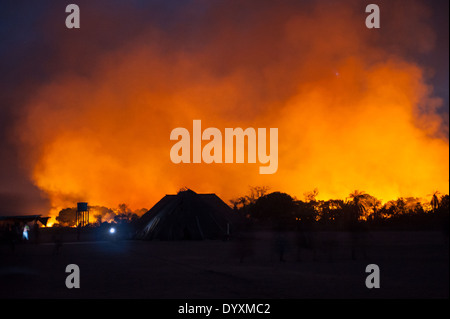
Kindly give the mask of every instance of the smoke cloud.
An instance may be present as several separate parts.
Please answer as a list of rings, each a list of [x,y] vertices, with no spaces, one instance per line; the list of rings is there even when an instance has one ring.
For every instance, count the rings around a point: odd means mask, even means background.
[[[448,193],[449,155],[448,136],[442,133],[442,100],[434,94],[428,72],[409,52],[428,54],[436,47],[434,33],[427,23],[431,11],[421,2],[411,2],[407,8],[398,1],[380,1],[381,29],[365,29],[365,6],[359,1],[222,1],[192,1],[172,6],[153,5],[146,7],[131,5],[79,3],[81,11],[81,30],[63,30],[59,25],[63,19],[42,26],[54,47],[51,77],[40,83],[24,103],[15,132],[20,149],[21,160],[28,169],[31,179],[48,196],[55,211],[79,201],[110,207],[125,202],[133,209],[151,206],[166,193],[173,193],[184,185],[198,192],[214,192],[226,200],[245,194],[250,185],[265,185],[301,198],[303,193],[318,187],[320,199],[344,198],[355,189],[363,190],[385,201],[402,196],[423,196],[437,190]],[[173,128],[182,127],[192,130],[193,119],[200,119],[203,127],[278,128],[279,161],[277,174],[259,175],[258,164],[173,164],[169,155],[173,142],[168,139]]]

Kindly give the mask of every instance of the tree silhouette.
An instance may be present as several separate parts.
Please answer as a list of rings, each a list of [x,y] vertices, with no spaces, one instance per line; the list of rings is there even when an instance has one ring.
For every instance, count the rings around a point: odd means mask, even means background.
[[[365,203],[365,195],[364,191],[360,191],[356,190],[354,192],[349,194],[349,198],[353,200],[347,202],[351,208],[349,212],[350,212],[350,214],[349,218],[356,220],[358,220],[363,216],[364,216],[367,210]]]
[[[404,209],[405,207],[405,212],[403,213],[418,213],[423,212],[423,208],[419,198],[412,197],[408,197],[403,199],[405,204]]]
[[[262,197],[268,193],[269,187],[265,186],[257,186],[255,187],[250,187],[250,194],[233,199],[230,200],[230,202],[233,206],[233,209],[236,211],[242,216],[246,218],[250,218],[250,207],[254,205],[258,199]]]
[[[367,219],[371,215],[376,213],[381,207],[381,201],[373,196],[362,191],[355,190],[353,193],[350,193],[346,203],[353,207],[354,212],[357,216],[357,219]]]
[[[278,222],[284,224],[289,223],[293,223],[295,220],[295,214],[297,207],[294,199],[289,195],[285,193],[278,192],[274,192],[259,198],[250,208],[250,213],[251,217],[257,220],[264,221],[271,221]]]
[[[297,221],[303,225],[310,224],[316,221],[317,215],[316,207],[316,202],[312,201],[307,202],[301,201],[297,201],[296,204],[297,208],[296,206],[295,216]]]
[[[251,204],[255,203],[258,199],[266,195],[268,191],[270,188],[266,186],[256,186],[254,187],[250,187],[250,195],[246,196],[246,198],[248,203]]]
[[[75,226],[76,222],[76,208],[65,208],[61,210],[60,210],[57,217],[55,218],[58,223],[62,226],[68,226],[70,227]]]
[[[438,195],[441,193],[439,191],[435,191],[432,195],[432,198],[430,203],[433,210],[433,212],[434,214],[439,207],[439,199]]]
[[[421,198],[413,197],[407,197],[389,201],[382,205],[381,201],[371,195],[359,190],[352,191],[346,199],[315,200],[318,193],[317,189],[304,193],[304,201],[296,200],[287,194],[276,192],[260,197],[255,200],[261,192],[255,187],[249,195],[243,196],[231,201],[241,215],[245,216],[250,220],[258,220],[271,223],[280,222],[298,229],[315,229],[335,227],[351,230],[360,230],[369,227],[382,227],[389,224],[395,227],[437,227],[438,220],[448,220],[449,195],[438,197],[439,191],[432,194],[431,202],[425,203]],[[433,211],[440,216],[426,216],[425,211]]]
[[[309,192],[306,192],[303,194],[306,202],[315,202],[317,197],[319,193],[318,188],[315,188],[315,189]]]
[[[118,210],[117,214],[114,218],[115,223],[128,223],[132,221],[137,220],[138,218],[137,214],[133,213],[127,204],[123,203],[118,205]]]

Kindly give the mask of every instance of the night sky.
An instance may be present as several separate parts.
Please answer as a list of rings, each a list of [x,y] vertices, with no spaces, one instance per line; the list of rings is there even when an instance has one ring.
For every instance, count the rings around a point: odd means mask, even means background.
[[[212,174],[211,168],[191,173],[173,170],[168,158],[169,131],[179,125],[187,126],[202,113],[208,125],[220,128],[242,126],[269,127],[274,107],[283,115],[301,92],[312,92],[323,83],[333,83],[327,72],[341,76],[354,86],[367,84],[393,65],[409,74],[412,64],[422,71],[419,82],[429,88],[424,102],[413,101],[411,113],[418,118],[418,126],[429,135],[447,145],[448,156],[449,68],[448,1],[244,1],[75,1],[81,9],[81,28],[77,30],[65,28],[65,1],[9,1],[0,2],[0,72],[2,79],[0,89],[0,215],[29,214],[48,214],[49,210],[82,200],[110,206],[124,202],[148,208],[166,193],[172,193],[184,186],[208,192],[218,192],[226,201],[246,189],[249,183],[269,185],[292,193],[298,190],[297,196],[315,187],[309,180],[316,180],[321,170],[297,173],[306,176],[304,185],[294,185],[293,181],[282,182],[296,170],[288,145],[283,149],[283,132],[280,128],[280,178],[244,177],[243,187],[236,188],[227,180],[214,184],[195,177]],[[83,166],[88,176],[108,176],[125,167],[114,179],[137,190],[118,198],[123,191],[118,185],[105,192],[106,184],[96,191],[93,186],[99,179],[89,177],[85,187],[93,191],[80,192],[78,181],[65,188],[74,177],[48,180],[42,176],[62,176],[61,171],[52,171],[52,167],[71,167],[62,148],[72,146],[87,149],[87,156],[100,162],[94,166]],[[379,185],[399,177],[395,174],[379,183],[359,185],[353,180],[341,182],[346,188],[339,193],[340,177],[335,176],[329,189],[317,182],[324,196],[340,196],[349,190],[360,187],[379,196],[389,193]],[[381,11],[381,28],[377,31],[364,29],[365,5],[373,2],[379,4]],[[136,105],[146,104],[144,95],[128,104],[136,95],[133,88],[143,89],[141,82],[146,82],[151,93],[147,98],[160,104],[141,114]],[[363,75],[357,85],[344,77],[352,71],[374,75],[368,81]],[[105,158],[100,160],[95,146],[87,143],[94,135],[104,147]],[[426,196],[399,186],[392,196]],[[177,113],[186,120],[168,120],[171,103],[177,104]],[[210,179],[219,180],[223,175],[242,176],[220,166],[220,173]],[[128,176],[156,176],[140,184]],[[142,194],[146,183],[150,197],[143,200],[132,197]],[[197,105],[218,103],[216,112]],[[370,160],[362,169],[374,171]],[[141,173],[146,164],[152,167],[152,172]],[[149,150],[141,161],[138,150],[145,150]],[[103,85],[110,86],[114,94],[104,92]],[[304,158],[308,151],[304,146],[298,158]],[[105,105],[114,100],[110,115]],[[448,165],[442,169],[429,172],[448,172]],[[312,165],[317,161],[310,159],[303,165]],[[71,142],[66,145],[59,143],[60,138]],[[135,148],[127,147],[128,142],[137,143]],[[380,165],[389,161],[380,156]],[[343,127],[351,126],[351,122],[344,122]],[[418,175],[412,170],[404,174]],[[328,30],[335,30],[327,39]],[[374,67],[384,62],[386,67]],[[341,98],[347,104],[348,96]],[[411,151],[413,161],[417,154]],[[161,176],[168,180],[162,184]],[[148,116],[146,122],[139,119]]]

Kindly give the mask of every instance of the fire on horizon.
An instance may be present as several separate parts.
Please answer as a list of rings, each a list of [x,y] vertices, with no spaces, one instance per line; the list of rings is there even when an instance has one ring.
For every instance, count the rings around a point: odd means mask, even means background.
[[[435,191],[449,193],[449,155],[448,132],[443,98],[435,94],[430,70],[410,54],[430,56],[440,48],[429,25],[431,10],[424,2],[411,2],[411,7],[405,9],[395,2],[379,1],[383,23],[380,29],[366,29],[364,6],[355,1],[311,2],[285,1],[281,4],[270,1],[205,3],[201,1],[184,4],[182,9],[165,11],[167,21],[144,19],[138,8],[109,6],[105,11],[80,3],[82,24],[79,30],[62,29],[52,33],[58,40],[48,40],[56,51],[58,70],[27,93],[13,130],[22,163],[28,170],[30,179],[49,199],[54,214],[80,200],[112,207],[124,202],[133,208],[150,207],[165,193],[174,193],[184,185],[201,192],[215,192],[225,200],[244,194],[250,185],[262,185],[300,197],[305,192],[319,188],[319,199],[344,198],[358,188],[384,201],[409,196],[422,197]],[[193,119],[199,119],[205,127],[214,127],[223,130],[227,127],[278,127],[278,171],[272,175],[260,175],[254,164],[242,163],[224,164],[174,164],[170,159],[170,132],[177,127],[191,127]],[[114,36],[118,21],[137,24]],[[41,28],[57,28],[60,22],[56,20]],[[102,23],[98,22],[94,13],[102,14]],[[101,40],[108,49],[93,44]]]

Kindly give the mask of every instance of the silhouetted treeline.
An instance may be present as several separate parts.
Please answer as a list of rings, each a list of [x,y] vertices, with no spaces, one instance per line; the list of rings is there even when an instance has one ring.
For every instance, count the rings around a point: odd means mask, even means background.
[[[102,206],[89,206],[90,214],[89,219],[90,225],[97,226],[101,225],[103,223],[115,223],[117,224],[130,223],[137,220],[140,216],[148,210],[144,208],[133,211],[125,204],[119,204],[117,209],[114,209]],[[66,226],[71,227],[75,226],[76,222],[76,215],[77,207],[71,207],[69,208],[65,208],[59,211],[58,215],[55,219],[57,220],[54,226]]]
[[[375,197],[360,191],[353,192],[345,199],[316,200],[319,191],[315,190],[304,194],[304,200],[299,200],[285,193],[277,192],[268,193],[268,187],[251,187],[250,194],[230,201],[236,211],[248,221],[254,224],[269,227],[282,227],[292,229],[332,229],[349,230],[361,227],[376,229],[429,229],[442,230],[448,234],[449,230],[449,195],[440,195],[436,192],[431,195],[431,200],[428,201],[413,197],[400,198],[383,203]]]

